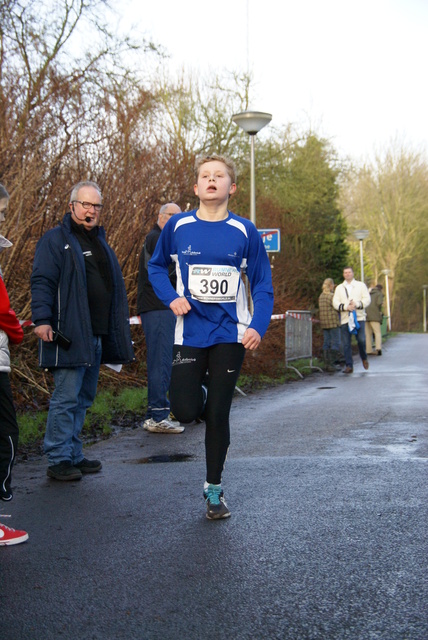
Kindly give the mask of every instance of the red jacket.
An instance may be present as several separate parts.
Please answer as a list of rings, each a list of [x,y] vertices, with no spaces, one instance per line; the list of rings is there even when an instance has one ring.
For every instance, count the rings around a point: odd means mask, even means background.
[[[6,333],[11,343],[18,344],[22,342],[24,333],[14,311],[10,307],[10,303],[5,284],[2,278],[0,276],[0,329]]]

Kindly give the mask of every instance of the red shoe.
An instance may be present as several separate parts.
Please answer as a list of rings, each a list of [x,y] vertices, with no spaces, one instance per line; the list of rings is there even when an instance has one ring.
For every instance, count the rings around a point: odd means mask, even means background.
[[[0,523],[0,546],[12,545],[21,543],[27,541],[29,536],[27,532],[21,530],[15,530],[4,525]]]

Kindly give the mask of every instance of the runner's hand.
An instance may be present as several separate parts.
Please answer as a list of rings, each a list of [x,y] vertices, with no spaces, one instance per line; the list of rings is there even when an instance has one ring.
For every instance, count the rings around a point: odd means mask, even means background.
[[[185,297],[179,297],[174,300],[170,303],[170,307],[176,316],[186,315],[191,309],[191,306]]]
[[[261,341],[261,337],[257,331],[253,329],[249,328],[245,331],[242,341],[244,347],[249,350],[256,350],[259,345]]]

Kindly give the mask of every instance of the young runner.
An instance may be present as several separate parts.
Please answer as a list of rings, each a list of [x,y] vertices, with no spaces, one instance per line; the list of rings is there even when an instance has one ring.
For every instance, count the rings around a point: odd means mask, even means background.
[[[156,294],[177,315],[170,394],[171,410],[178,420],[187,424],[203,415],[206,423],[205,445],[207,474],[204,488],[208,519],[226,518],[231,515],[225,501],[221,482],[223,469],[230,441],[229,415],[234,391],[246,350],[256,350],[270,322],[273,306],[273,293],[270,263],[258,231],[248,219],[239,217],[228,210],[228,199],[236,190],[234,163],[224,156],[210,155],[196,161],[194,191],[200,200],[199,209],[175,215],[166,223],[148,267],[150,279]],[[253,317],[249,312],[245,286],[241,276],[242,271],[248,276],[254,308]],[[171,261],[176,263],[177,283],[175,291],[169,282],[168,267]]]

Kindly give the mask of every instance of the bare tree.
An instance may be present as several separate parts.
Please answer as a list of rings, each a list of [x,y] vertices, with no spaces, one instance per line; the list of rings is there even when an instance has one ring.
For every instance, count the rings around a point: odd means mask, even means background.
[[[390,269],[391,299],[392,310],[399,302],[401,308],[403,300],[403,291],[406,287],[408,263],[412,259],[413,269],[418,270],[416,263],[423,260],[426,264],[426,245],[428,236],[428,165],[423,155],[394,143],[383,155],[377,155],[373,164],[365,166],[349,175],[343,187],[341,196],[342,208],[351,229],[364,228],[369,230],[369,235],[365,243],[364,253],[371,266],[374,278],[378,280],[383,269]],[[408,308],[408,314],[412,314],[412,309]]]

